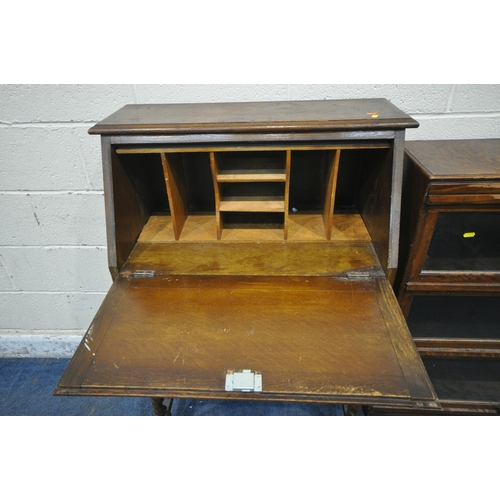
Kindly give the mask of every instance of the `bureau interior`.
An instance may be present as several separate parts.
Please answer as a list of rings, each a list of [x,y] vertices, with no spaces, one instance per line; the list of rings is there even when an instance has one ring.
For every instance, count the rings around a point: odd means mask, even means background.
[[[321,146],[289,146],[249,145],[232,149],[226,145],[194,148],[167,146],[115,147],[112,152],[112,165],[115,227],[119,259],[123,263],[137,240],[146,239],[158,242],[240,241],[263,242],[373,242],[377,252],[387,253],[390,218],[390,205],[392,182],[392,149],[390,143],[382,141],[368,144],[329,144]]]

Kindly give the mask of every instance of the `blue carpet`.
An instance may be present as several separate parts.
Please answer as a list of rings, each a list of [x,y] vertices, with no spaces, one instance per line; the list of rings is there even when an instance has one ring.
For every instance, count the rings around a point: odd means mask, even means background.
[[[0,415],[5,416],[154,416],[150,398],[130,397],[99,397],[53,396],[52,393],[69,361],[68,359],[14,358],[0,358]],[[341,405],[315,404],[275,403],[232,401],[224,401],[181,399],[174,399],[171,411],[173,416],[325,416],[343,416]]]

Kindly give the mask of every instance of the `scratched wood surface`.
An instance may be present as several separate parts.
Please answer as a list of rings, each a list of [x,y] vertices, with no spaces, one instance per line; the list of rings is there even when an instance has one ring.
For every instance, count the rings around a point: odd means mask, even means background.
[[[291,244],[274,242],[260,243],[207,243],[138,243],[121,272],[125,274],[141,270],[153,270],[160,274],[206,275],[257,275],[272,276],[276,275],[291,276],[338,276],[353,271],[383,275],[373,247],[368,243],[351,244],[347,243],[307,242]]]
[[[431,386],[415,388],[415,380],[427,380],[419,356],[403,347],[410,335],[403,322],[396,324],[386,309],[384,284],[374,280],[343,281],[324,278],[290,278],[182,277],[170,276],[151,279],[117,279],[108,298],[109,304],[97,316],[72,362],[68,376],[61,379],[58,389],[60,393],[76,391],[100,394],[131,394],[195,395],[218,398],[235,396],[224,391],[226,370],[249,369],[263,373],[263,393],[252,393],[251,398],[298,400],[317,397],[333,401],[356,400],[363,401],[410,400],[414,395],[432,400],[433,392]]]

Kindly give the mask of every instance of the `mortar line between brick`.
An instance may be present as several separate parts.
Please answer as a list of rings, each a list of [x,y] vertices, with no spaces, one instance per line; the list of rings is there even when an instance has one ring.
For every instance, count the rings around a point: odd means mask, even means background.
[[[30,195],[46,195],[44,194],[59,195],[103,195],[104,191],[102,190],[74,190],[70,191],[62,190],[0,190],[0,194],[17,194],[25,196],[29,194]]]
[[[67,334],[78,334],[82,332],[85,333],[85,329],[60,329],[62,330],[54,329],[22,329],[24,328],[16,329],[6,329],[0,328],[0,335],[17,335],[34,334],[38,334],[43,335],[44,332],[50,333],[55,332],[62,335]]]
[[[96,121],[82,122],[17,122],[8,122],[2,121],[0,124],[0,128],[29,128],[27,127],[36,128],[65,128],[86,127],[90,127],[97,123]]]
[[[39,290],[0,290],[0,296],[9,294],[14,295],[36,295],[59,295],[63,296],[76,295],[100,295],[105,296],[109,291],[87,290],[84,291],[80,290],[53,291]]]
[[[437,119],[441,119],[446,120],[460,118],[499,118],[500,116],[500,111],[496,111],[494,112],[477,112],[443,113],[409,113],[412,117],[416,118]]]
[[[88,244],[82,245],[69,245],[60,244],[56,245],[0,245],[0,249],[45,249],[49,250],[60,249],[81,249],[102,250],[106,250],[106,245],[92,245]]]
[[[447,118],[495,118],[500,116],[500,111],[483,111],[479,112],[475,111],[468,112],[468,111],[451,112],[447,111],[450,104],[450,97],[447,102],[446,109],[443,113],[415,113],[408,111],[411,116],[429,117],[446,119]],[[15,122],[11,123],[7,122],[0,122],[0,128],[7,128],[11,127],[16,128],[41,128],[45,127],[50,128],[64,128],[87,127],[93,126],[97,121],[92,121],[90,122]]]
[[[90,127],[97,123],[96,121],[91,121],[87,122],[7,122],[0,122],[0,128],[18,127],[21,128],[41,128],[46,127],[51,128],[65,128],[86,127]],[[447,102],[447,110],[443,113],[422,113],[407,111],[412,116],[441,117],[451,118],[452,117],[493,117],[500,115],[500,111],[483,111],[479,112],[475,111],[469,112],[465,111],[455,112],[449,112],[448,109],[450,102],[449,98]],[[287,92],[290,91],[288,87]]]

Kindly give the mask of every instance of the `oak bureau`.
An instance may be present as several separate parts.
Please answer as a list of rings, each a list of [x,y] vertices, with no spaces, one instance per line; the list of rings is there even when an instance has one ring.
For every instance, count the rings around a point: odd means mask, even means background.
[[[405,128],[418,127],[418,123],[385,99],[193,104],[127,105],[91,128],[89,133],[101,135],[109,267],[114,282],[55,390],[56,395],[140,396],[152,398],[156,413],[168,413],[172,398],[200,398],[332,403],[348,405],[393,405],[408,408],[438,407],[437,398],[392,289],[397,270]]]

